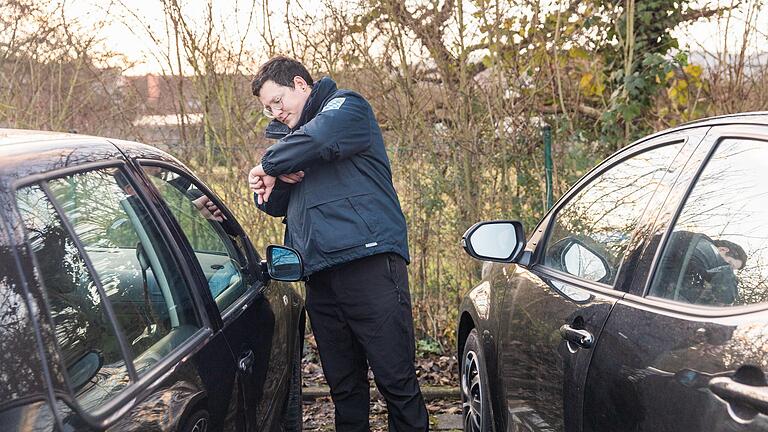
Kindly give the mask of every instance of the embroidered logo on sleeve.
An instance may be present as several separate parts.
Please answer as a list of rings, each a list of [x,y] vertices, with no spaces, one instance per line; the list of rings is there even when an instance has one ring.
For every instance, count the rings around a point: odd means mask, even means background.
[[[346,98],[342,97],[341,98],[337,98],[333,99],[326,104],[323,108],[321,112],[328,111],[326,110],[338,109],[342,106]]]

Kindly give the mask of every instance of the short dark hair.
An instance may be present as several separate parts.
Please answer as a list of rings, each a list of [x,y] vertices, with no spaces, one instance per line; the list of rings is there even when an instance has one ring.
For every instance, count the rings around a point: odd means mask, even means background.
[[[746,263],[747,259],[747,255],[742,247],[737,244],[727,240],[717,239],[719,240],[713,240],[713,244],[717,247],[724,247],[728,249],[728,253],[726,255],[739,260],[742,262],[742,269]]]
[[[313,84],[313,80],[310,74],[304,65],[296,60],[286,56],[276,56],[261,65],[251,85],[253,95],[258,96],[263,85],[268,81],[272,81],[279,85],[294,88],[293,78],[297,76],[303,78],[311,87]]]

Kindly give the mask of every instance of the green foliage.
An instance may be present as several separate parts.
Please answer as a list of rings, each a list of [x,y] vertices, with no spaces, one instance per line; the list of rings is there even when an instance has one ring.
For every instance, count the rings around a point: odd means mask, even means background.
[[[613,149],[649,133],[652,129],[651,123],[646,121],[651,111],[655,109],[657,95],[666,93],[668,73],[688,64],[685,52],[672,55],[679,47],[679,42],[672,34],[673,29],[684,22],[691,7],[692,1],[664,0],[630,0],[620,3],[596,1],[617,19],[606,30],[610,42],[597,51],[604,60],[604,72],[608,77],[609,87],[611,91],[607,110],[602,114],[602,141]],[[634,15],[627,14],[633,6]]]
[[[416,353],[417,357],[422,357],[426,354],[435,354],[439,355],[443,354],[443,350],[439,342],[432,338],[428,337],[426,338],[418,339],[416,342]]]

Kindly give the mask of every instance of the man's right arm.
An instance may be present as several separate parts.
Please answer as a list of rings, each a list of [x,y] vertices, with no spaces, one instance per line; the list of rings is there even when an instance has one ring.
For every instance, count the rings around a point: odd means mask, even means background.
[[[253,198],[256,205],[259,209],[271,216],[278,217],[286,216],[290,194],[291,185],[284,182],[278,179],[276,182],[268,201],[261,204],[258,203],[258,194],[254,193]]]
[[[373,113],[369,104],[360,95],[349,95],[333,99],[312,119],[268,148],[261,160],[261,166],[265,174],[274,177],[303,170],[315,163],[337,161],[367,150],[372,144],[372,127]]]

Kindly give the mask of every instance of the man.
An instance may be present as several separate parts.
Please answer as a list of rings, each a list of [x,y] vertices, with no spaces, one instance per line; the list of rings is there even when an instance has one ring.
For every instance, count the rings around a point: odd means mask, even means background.
[[[260,164],[250,171],[249,182],[260,209],[270,215],[285,218],[285,243],[302,253],[308,278],[306,305],[335,408],[336,431],[369,431],[369,387],[367,372],[370,364],[376,384],[387,403],[390,429],[398,431],[428,431],[428,416],[416,377],[414,363],[415,353],[411,304],[406,265],[409,259],[405,219],[392,183],[392,175],[381,132],[368,102],[360,95],[348,90],[339,90],[331,79],[326,77],[315,83],[303,64],[286,57],[276,57],[262,65],[252,83],[252,90],[264,107],[265,114],[282,124],[287,134],[267,150]],[[273,133],[281,126],[273,121],[266,132]]]
[[[668,247],[669,251],[662,262],[662,277],[678,288],[675,298],[691,303],[707,305],[725,305],[732,304],[737,300],[738,292],[738,281],[734,271],[743,268],[748,257],[742,247],[730,241],[721,239],[714,240],[704,234],[685,231],[675,231],[672,236]],[[682,264],[686,265],[682,272],[674,271]]]
[[[720,239],[713,240],[703,234],[696,246],[696,250],[692,257],[691,267],[696,269],[698,280],[693,280],[691,286],[697,287],[699,293],[683,292],[684,297],[687,293],[689,299],[698,304],[717,305],[727,305],[732,304],[737,300],[738,292],[738,280],[734,271],[742,269],[746,262],[746,254],[740,246],[732,242]]]
[[[727,240],[718,239],[712,241],[723,261],[727,263],[731,268],[733,270],[739,270],[743,268],[746,263],[747,257],[746,253],[742,247],[737,244]]]

